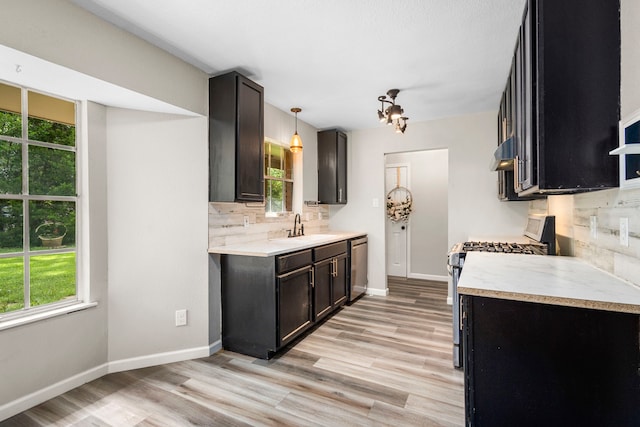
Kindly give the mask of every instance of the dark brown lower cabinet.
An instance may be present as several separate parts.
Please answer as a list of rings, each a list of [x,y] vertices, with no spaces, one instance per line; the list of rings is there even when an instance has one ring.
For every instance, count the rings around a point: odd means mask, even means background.
[[[265,359],[269,359],[280,349],[313,325],[312,312],[312,251],[309,249],[282,256],[259,257],[235,255],[221,255],[222,304],[222,344],[225,349]]]
[[[333,263],[331,258],[314,264],[314,302],[314,320],[320,320],[331,312],[332,306],[332,279]]]
[[[333,279],[332,290],[333,304],[336,306],[343,305],[346,301],[348,296],[347,292],[348,286],[348,258],[346,253],[335,258],[335,275]]]
[[[301,332],[308,328],[313,323],[312,310],[312,290],[310,278],[313,273],[311,265],[306,266],[279,276],[277,280],[277,295],[278,313],[277,317],[278,341],[279,346],[285,345],[292,340]]]
[[[347,271],[348,259],[347,252],[348,246],[346,241],[335,243],[314,248],[314,265],[315,275],[314,298],[314,319],[318,320],[324,317],[340,306],[345,305],[347,298],[347,292],[348,276]]]
[[[639,315],[633,314],[470,296],[463,297],[463,320],[465,355],[465,404],[466,426],[640,426],[640,390]]]
[[[278,351],[345,303],[347,298],[347,241],[335,243],[276,256],[263,257],[236,255],[222,255],[220,259],[221,270],[222,344],[225,349],[268,360]]]

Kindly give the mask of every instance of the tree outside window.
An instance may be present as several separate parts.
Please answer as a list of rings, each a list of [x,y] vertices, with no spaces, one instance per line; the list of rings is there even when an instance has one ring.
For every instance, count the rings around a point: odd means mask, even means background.
[[[76,210],[77,204],[75,103],[6,84],[0,83],[0,313],[23,313],[33,308],[61,302],[77,301],[76,270]]]
[[[292,212],[293,188],[293,157],[291,151],[287,148],[271,141],[265,141],[265,180],[265,211],[269,213]]]

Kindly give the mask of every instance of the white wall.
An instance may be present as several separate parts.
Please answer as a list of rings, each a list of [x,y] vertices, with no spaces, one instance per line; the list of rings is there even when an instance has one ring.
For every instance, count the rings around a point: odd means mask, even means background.
[[[83,185],[90,193],[90,197],[81,197],[82,206],[89,215],[82,218],[81,242],[86,250],[80,273],[91,280],[90,300],[97,302],[97,306],[86,310],[0,331],[0,420],[12,415],[31,406],[106,373],[107,345],[108,278],[106,265],[107,253],[106,184],[106,140],[105,136],[106,112],[104,107],[89,103],[81,112],[89,125],[80,130],[83,139],[89,144],[79,146],[79,155],[88,167],[83,170]]]
[[[348,149],[348,182],[349,200],[347,205],[340,207],[332,207],[331,227],[337,229],[363,231],[369,234],[369,284],[371,293],[386,294],[385,237],[385,220],[384,155],[388,153],[447,148],[449,177],[448,184],[448,246],[460,241],[465,241],[469,235],[505,234],[522,235],[528,208],[527,202],[500,202],[497,198],[497,173],[489,171],[489,163],[497,141],[495,111],[458,117],[410,124],[405,134],[396,134],[385,126],[368,130],[354,131],[349,134]],[[375,197],[382,203],[376,208],[371,205]],[[446,251],[439,255],[442,263],[446,264]]]
[[[91,216],[84,219],[83,230],[89,230],[87,275],[91,282],[91,300],[99,302],[97,307],[0,332],[0,420],[112,370],[149,365],[162,359],[185,359],[208,350],[207,265],[207,126],[205,117],[191,118],[104,108],[90,103],[86,110],[89,148],[83,155],[88,165],[89,196],[87,209]],[[180,60],[62,0],[8,0],[2,2],[1,44],[204,115],[207,111],[207,75]],[[174,327],[174,311],[179,308],[190,309],[189,327]],[[180,229],[179,233],[162,237],[171,229]]]
[[[201,350],[208,346],[207,244],[208,170],[207,119],[203,117],[193,118],[110,108],[107,114],[107,152],[109,244],[109,360],[122,362],[132,358],[180,350]],[[177,309],[188,309],[188,327],[176,327],[174,314]]]
[[[409,255],[408,264],[408,277],[435,280],[447,280],[447,272],[446,263],[442,263],[442,254],[447,252],[449,248],[448,243],[448,151],[443,149],[390,154],[386,156],[386,164],[400,163],[409,164],[409,176],[410,188],[413,198],[413,207],[408,226]],[[384,223],[389,226],[389,220]]]

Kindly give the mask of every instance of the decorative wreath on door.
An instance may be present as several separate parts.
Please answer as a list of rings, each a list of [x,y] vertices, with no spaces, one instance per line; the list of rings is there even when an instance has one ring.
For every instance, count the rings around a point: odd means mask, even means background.
[[[398,185],[387,194],[387,217],[393,222],[407,222],[412,211],[412,195],[409,189]]]

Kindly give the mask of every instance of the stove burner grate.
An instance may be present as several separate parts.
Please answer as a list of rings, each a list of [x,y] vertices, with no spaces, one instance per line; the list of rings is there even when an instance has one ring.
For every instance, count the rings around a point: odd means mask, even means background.
[[[483,252],[509,253],[524,254],[547,254],[547,245],[543,244],[526,244],[499,242],[487,242],[470,241],[464,242],[462,248],[464,252],[478,251]]]

